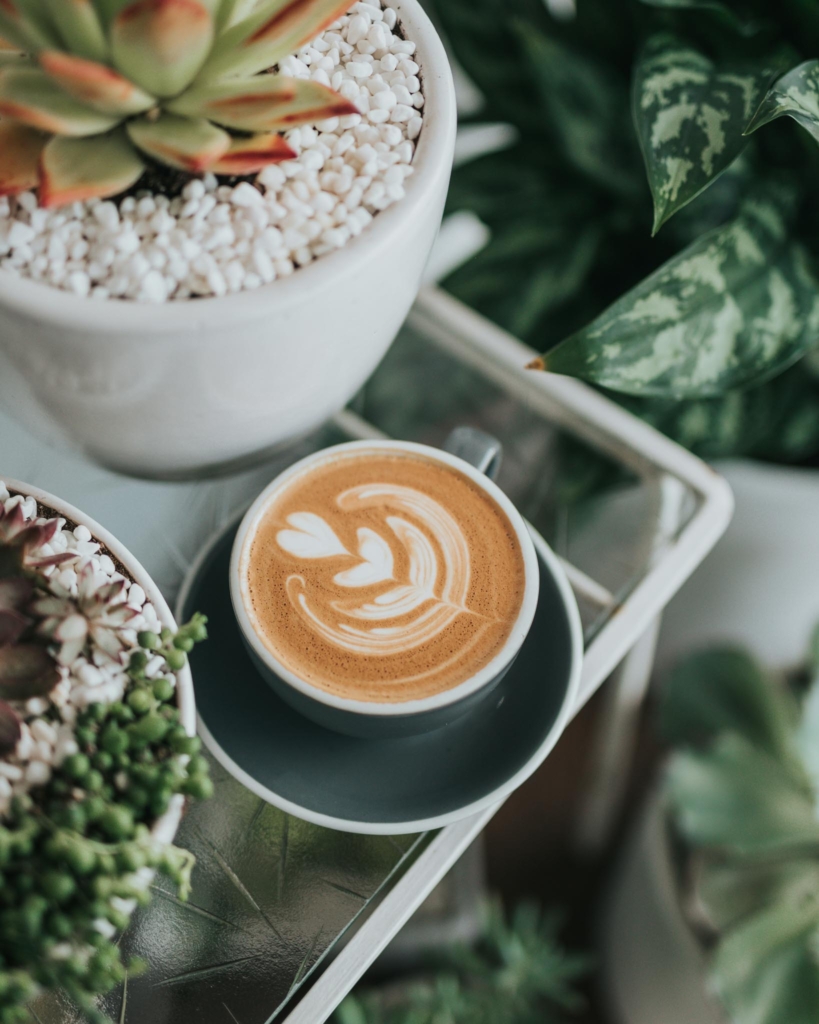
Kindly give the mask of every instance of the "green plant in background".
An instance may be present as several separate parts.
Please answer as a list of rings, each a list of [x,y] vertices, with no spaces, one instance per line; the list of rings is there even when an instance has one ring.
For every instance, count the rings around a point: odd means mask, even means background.
[[[810,684],[791,686],[766,674],[749,656],[733,650],[717,650],[692,657],[671,678],[663,706],[664,732],[677,748],[670,762],[667,783],[672,819],[685,851],[681,880],[687,891],[690,916],[710,951],[710,986],[735,1024],[816,1024],[819,995],[819,637],[817,633]]]
[[[317,35],[352,5],[349,0],[62,0],[4,0],[0,5],[0,35],[20,52],[2,50],[0,58],[0,196],[39,187],[41,206],[56,206],[79,199],[116,195],[137,183],[151,160],[192,174],[207,171],[223,175],[250,174],[295,155],[277,131],[337,115],[358,112],[350,102],[318,82],[263,73]]]
[[[523,904],[517,908],[508,923],[500,905],[488,909],[484,936],[474,948],[455,948],[449,953],[437,974],[427,981],[348,998],[336,1013],[335,1024],[514,1024],[556,1024],[583,1004],[573,986],[586,971],[588,964],[584,957],[566,954],[557,942],[559,920],[551,915],[543,915],[535,905]]]
[[[819,451],[819,378],[815,350],[819,337],[819,214],[812,195],[819,163],[819,7],[809,0],[576,0],[576,17],[557,20],[544,0],[441,0],[435,7],[455,55],[486,99],[473,121],[512,123],[518,142],[456,168],[448,208],[474,211],[493,231],[489,245],[444,282],[452,292],[543,352],[543,363],[549,370],[576,375],[618,394],[629,408],[706,457],[742,454],[787,461],[804,460]]]

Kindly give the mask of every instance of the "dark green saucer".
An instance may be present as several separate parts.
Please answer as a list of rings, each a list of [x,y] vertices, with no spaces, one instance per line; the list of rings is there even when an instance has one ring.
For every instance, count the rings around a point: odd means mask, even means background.
[[[420,736],[385,740],[358,739],[328,731],[299,715],[280,699],[257,673],[246,650],[231,607],[228,578],[231,548],[237,526],[234,522],[211,543],[191,571],[179,601],[179,619],[184,621],[197,609],[208,616],[210,640],[191,655],[200,730],[205,743],[224,768],[260,797],[292,814],[329,827],[347,831],[392,834],[421,831],[463,818],[505,798],[539,766],[556,742],[569,719],[578,684],[582,654],[582,632],[574,598],[558,561],[543,540],[532,530],[541,566],[540,596],[533,627],[516,660],[490,700],[443,728]]]

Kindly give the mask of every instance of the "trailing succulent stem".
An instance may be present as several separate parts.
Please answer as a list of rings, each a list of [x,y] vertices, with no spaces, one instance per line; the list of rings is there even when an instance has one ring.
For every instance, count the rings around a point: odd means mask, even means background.
[[[351,0],[44,0],[4,0],[0,5],[0,195],[12,195],[37,187],[43,207],[59,206],[76,200],[114,196],[137,183],[151,160],[190,173],[249,174],[295,155],[278,133],[288,128],[358,111],[349,101],[321,83],[265,73],[326,28],[351,6]]]

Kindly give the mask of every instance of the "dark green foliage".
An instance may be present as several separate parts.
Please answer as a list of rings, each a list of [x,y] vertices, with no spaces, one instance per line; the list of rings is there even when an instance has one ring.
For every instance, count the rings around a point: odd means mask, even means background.
[[[582,1001],[574,989],[575,982],[588,970],[587,958],[565,953],[557,943],[558,919],[541,913],[535,905],[525,904],[518,907],[508,924],[499,905],[488,911],[485,934],[475,948],[458,947],[450,951],[434,976],[428,980],[393,992],[374,993],[351,997],[337,1011],[334,1024],[556,1024],[581,1007]]]
[[[493,230],[490,244],[444,283],[461,298],[544,353],[547,366],[630,395],[628,407],[705,456],[744,454],[795,462],[819,452],[819,388],[799,357],[819,342],[819,211],[811,195],[819,168],[816,108],[819,7],[810,0],[644,0],[577,0],[577,18],[557,21],[542,0],[440,0],[435,6],[454,53],[487,100],[476,120],[511,122],[519,140],[508,149],[473,160],[455,170],[448,208],[473,210]]]

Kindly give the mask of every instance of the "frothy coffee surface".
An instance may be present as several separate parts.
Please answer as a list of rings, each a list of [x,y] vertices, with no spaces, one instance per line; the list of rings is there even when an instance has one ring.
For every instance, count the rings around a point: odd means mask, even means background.
[[[243,560],[248,611],[259,636],[279,662],[311,684],[338,696],[374,702],[399,702],[427,697],[459,685],[489,663],[505,644],[520,611],[525,585],[524,559],[514,528],[501,507],[465,474],[423,456],[372,449],[339,456],[300,473],[276,495],[246,547]]]

